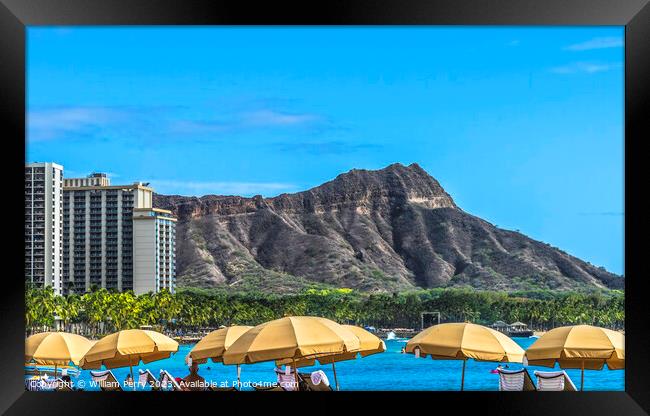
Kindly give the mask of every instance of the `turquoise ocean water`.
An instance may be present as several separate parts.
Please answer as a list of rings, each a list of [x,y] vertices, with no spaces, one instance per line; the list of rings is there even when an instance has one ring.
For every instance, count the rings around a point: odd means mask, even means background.
[[[459,390],[461,379],[462,361],[448,360],[433,360],[429,358],[417,358],[413,355],[400,353],[401,348],[406,344],[406,339],[386,340],[387,352],[336,364],[336,370],[341,390]],[[498,390],[498,375],[489,372],[496,367],[496,363],[469,360],[466,367],[465,390]],[[616,391],[624,391],[624,370],[609,371],[606,367],[600,371],[585,370],[585,390]],[[137,378],[137,369],[149,369],[157,378],[161,369],[167,370],[175,377],[184,377],[189,373],[184,359],[194,345],[180,345],[179,351],[170,358],[133,368]],[[218,363],[210,362],[200,365],[199,374],[209,381],[232,384],[236,381],[236,366],[228,366]],[[241,382],[272,382],[276,380],[273,361],[241,366]],[[85,390],[99,390],[92,386],[90,372],[82,369],[79,376],[72,379],[77,386],[81,380]],[[333,386],[334,379],[331,365],[307,367],[300,371],[324,370]],[[129,371],[127,367],[112,370],[119,381],[123,382]],[[580,370],[566,370],[570,377],[579,389],[580,383]],[[535,338],[515,338],[514,340],[524,349],[534,342]],[[550,368],[528,366],[528,370],[533,378],[533,370],[551,371]],[[511,369],[521,368],[521,364],[510,364]],[[245,387],[242,390],[253,390]]]

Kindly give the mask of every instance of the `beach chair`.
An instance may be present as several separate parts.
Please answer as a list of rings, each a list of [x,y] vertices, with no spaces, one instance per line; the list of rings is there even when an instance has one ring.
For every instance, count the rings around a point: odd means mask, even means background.
[[[109,369],[105,371],[90,371],[91,376],[93,381],[98,385],[102,391],[123,391],[123,390],[119,382],[114,375]]]
[[[535,391],[536,389],[534,384],[528,372],[524,368],[517,370],[508,370],[499,368],[497,369],[499,376],[499,391]]]
[[[143,387],[149,385],[152,391],[160,391],[160,383],[151,372],[151,371],[147,369],[145,370],[139,369],[138,386]]]
[[[56,391],[58,384],[57,379],[53,377],[47,377],[47,376],[42,379],[42,390],[47,391]]]
[[[304,383],[301,383],[300,377],[296,380],[295,372],[291,371],[289,375],[282,372],[281,373],[276,371],[276,374],[278,378],[278,384],[283,390],[288,391],[299,391],[305,389],[300,386]],[[296,386],[296,381],[298,382]]]
[[[38,376],[33,376],[25,379],[25,386],[27,391],[39,391],[40,379]]]
[[[577,391],[576,387],[565,371],[553,371],[549,372],[541,371],[535,371],[534,373],[537,379],[537,391]]]
[[[182,387],[168,371],[164,370],[160,370],[160,386],[163,390],[167,388],[171,389],[173,391],[190,391],[186,388]]]
[[[333,390],[326,375],[322,370],[319,370],[309,374],[305,373],[299,373],[298,375],[301,382],[300,386],[301,390],[308,391],[333,391]]]
[[[55,390],[56,386],[54,378],[46,378],[46,376],[34,376],[25,380],[26,386],[27,391],[51,391]]]
[[[56,384],[55,391],[63,391],[65,392],[70,391],[74,391],[74,389],[72,386],[72,382],[67,382],[62,379],[63,378],[59,378],[56,380]]]
[[[182,379],[181,386],[185,391],[209,391],[209,382],[202,380],[188,380],[189,376]]]

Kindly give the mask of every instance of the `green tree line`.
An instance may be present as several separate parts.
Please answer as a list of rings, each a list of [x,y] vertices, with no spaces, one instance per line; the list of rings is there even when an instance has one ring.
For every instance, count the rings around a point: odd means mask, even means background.
[[[584,323],[613,328],[624,328],[624,295],[622,291],[568,292],[540,291],[513,293],[467,289],[436,289],[390,294],[366,294],[347,289],[309,289],[300,294],[282,295],[259,293],[230,293],[216,290],[184,289],[173,295],[167,291],[136,296],[131,292],[113,292],[101,289],[81,295],[56,296],[50,287],[44,289],[26,288],[26,327],[29,332],[53,327],[57,318],[66,329],[73,324],[80,324],[91,334],[151,325],[167,329],[192,329],[233,325],[254,325],[289,315],[309,315],[326,317],[338,322],[387,328],[420,328],[421,312],[440,312],[442,322],[470,321],[481,324],[490,324],[498,320],[508,322],[521,321],[536,329],[548,329],[558,326]],[[429,317],[424,326],[435,323]]]

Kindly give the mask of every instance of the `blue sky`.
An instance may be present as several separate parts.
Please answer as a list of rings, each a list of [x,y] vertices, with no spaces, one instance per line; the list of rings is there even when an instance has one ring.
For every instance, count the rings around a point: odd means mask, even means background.
[[[308,189],[352,168],[378,169],[395,162],[417,163],[437,179],[463,209],[503,228],[515,229],[617,273],[623,273],[623,234],[624,32],[622,27],[506,27],[279,28],[229,27],[103,28],[33,27],[28,29],[27,80],[28,94],[27,161],[53,161],[63,164],[68,178],[96,171],[109,172],[114,184],[148,180],[159,193],[191,195],[226,194],[271,196]]]

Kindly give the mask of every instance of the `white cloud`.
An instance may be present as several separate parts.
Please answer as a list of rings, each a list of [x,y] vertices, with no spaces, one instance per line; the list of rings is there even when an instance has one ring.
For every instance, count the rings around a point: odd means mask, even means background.
[[[598,49],[613,48],[620,48],[624,46],[624,42],[622,38],[616,37],[599,37],[583,42],[575,44],[570,45],[564,48],[565,50],[576,51],[581,51]]]
[[[218,118],[202,120],[182,120],[173,122],[170,127],[172,132],[179,134],[213,134],[262,128],[274,127],[278,128],[289,127],[297,127],[320,121],[321,117],[311,114],[284,113],[272,110],[265,109],[254,111],[231,114],[223,118]]]
[[[228,112],[203,119],[179,118],[178,108],[154,107],[106,107],[78,106],[76,107],[54,107],[34,109],[27,113],[27,136],[29,141],[57,139],[100,139],[120,137],[127,137],[131,140],[150,137],[173,139],[190,139],[198,137],[215,137],[229,133],[263,129],[294,129],[304,127],[317,130],[330,127],[324,118],[315,114],[282,112],[266,108],[247,111]]]
[[[228,130],[230,126],[225,123],[206,121],[200,121],[183,120],[171,123],[171,131],[176,133],[191,134],[220,133]]]
[[[624,212],[616,211],[606,211],[602,212],[582,212],[578,213],[578,215],[583,216],[619,216],[623,217],[625,215]]]
[[[251,124],[264,126],[275,125],[299,125],[315,121],[319,119],[318,116],[311,114],[295,114],[279,112],[271,110],[261,110],[248,113],[243,116],[243,121],[247,124]]]
[[[583,62],[575,62],[562,66],[552,68],[549,70],[553,73],[560,74],[589,73],[590,74],[601,72],[605,72],[614,69],[618,69],[622,67],[622,63],[605,63]]]
[[[144,182],[150,182],[151,186],[158,192],[164,194],[199,195],[211,194],[222,195],[236,195],[243,196],[262,195],[267,196],[289,191],[296,190],[296,186],[292,184],[272,182],[230,182],[208,181],[191,181],[156,179],[152,179]]]
[[[123,113],[114,109],[99,107],[63,107],[61,108],[45,109],[35,110],[28,112],[26,119],[28,130],[28,140],[45,140],[58,138],[70,133],[81,133],[108,123],[116,121],[124,117]]]

